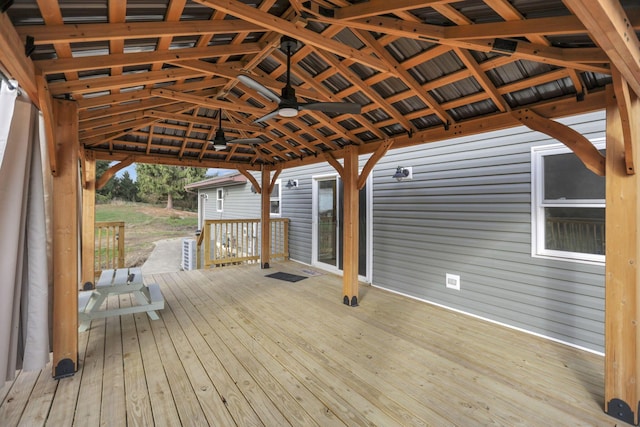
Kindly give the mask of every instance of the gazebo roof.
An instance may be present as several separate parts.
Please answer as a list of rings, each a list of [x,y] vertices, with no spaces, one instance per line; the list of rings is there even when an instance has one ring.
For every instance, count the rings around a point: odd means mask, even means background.
[[[588,2],[565,0],[371,1],[355,3],[343,0],[283,1],[211,0],[154,2],[146,0],[115,2],[76,0],[41,1],[17,0],[0,18],[2,30],[0,61],[7,75],[15,77],[48,115],[44,95],[76,101],[79,109],[79,144],[104,159],[211,167],[258,169],[263,165],[286,167],[340,157],[343,147],[356,144],[360,153],[371,153],[381,145],[406,146],[516,125],[525,110],[550,118],[604,108],[604,86],[612,82],[612,68],[618,69],[633,91],[640,92],[640,72],[637,30],[640,26],[640,7],[632,0]],[[283,34],[298,41],[291,53],[291,81],[299,103],[347,102],[361,104],[361,114],[302,110],[293,118],[276,117],[255,124],[255,120],[277,108],[277,104],[237,78],[244,74],[279,95],[287,78],[287,55],[279,48]],[[211,143],[221,120],[226,139],[260,138],[255,144],[229,144],[225,150],[216,151]],[[26,46],[33,64],[20,57],[23,48],[12,43],[10,52],[4,48],[18,38]]]

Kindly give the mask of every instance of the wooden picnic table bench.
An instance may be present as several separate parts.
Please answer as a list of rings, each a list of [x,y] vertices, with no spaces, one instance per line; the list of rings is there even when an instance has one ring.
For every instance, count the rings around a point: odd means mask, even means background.
[[[156,310],[164,309],[164,300],[159,285],[155,283],[148,285],[144,285],[141,269],[137,267],[133,268],[109,269],[103,271],[94,289],[89,291],[80,291],[78,304],[79,316],[79,328],[81,332],[88,329],[92,319],[103,318],[141,312],[146,312],[153,321],[159,319]],[[137,304],[127,307],[108,309],[100,309],[108,296],[132,293]]]

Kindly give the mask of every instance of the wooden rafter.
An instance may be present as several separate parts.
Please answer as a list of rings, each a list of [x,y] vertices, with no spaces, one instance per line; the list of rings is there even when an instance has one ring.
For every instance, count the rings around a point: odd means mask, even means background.
[[[88,70],[118,67],[123,67],[147,64],[159,64],[192,59],[215,58],[225,55],[239,55],[260,52],[263,46],[257,42],[231,46],[213,46],[194,48],[175,49],[164,52],[123,53],[106,55],[99,58],[92,57],[70,58],[36,61],[35,65],[48,74],[52,74],[73,71],[84,71]]]
[[[593,145],[589,140],[576,131],[567,126],[552,120],[543,117],[532,110],[524,109],[514,113],[515,117],[524,125],[534,130],[541,132],[554,138],[561,142],[571,149],[589,170],[601,176],[605,176],[605,158]]]
[[[133,158],[127,158],[114,165],[111,166],[97,179],[95,189],[98,190],[102,189],[113,176],[119,171],[133,163]]]
[[[629,86],[623,76],[618,72],[617,68],[612,67],[613,87],[616,99],[622,135],[624,139],[625,165],[627,174],[635,174],[633,150],[632,142],[634,137],[632,120],[633,121],[638,119],[631,116],[631,111],[632,98],[638,98],[635,94],[630,93]]]
[[[613,0],[596,0],[590,1],[587,8],[580,0],[564,0],[565,3],[583,23],[589,31],[590,35],[605,52],[635,93],[640,97],[640,43],[629,19],[619,1]]]
[[[194,35],[205,35],[259,32],[264,28],[244,21],[215,19],[206,21],[156,22],[119,23],[73,24],[47,25],[29,25],[16,28],[18,34],[23,38],[29,35],[34,37],[36,45],[42,45],[58,43],[77,43],[110,40],[121,40],[134,39],[157,38],[169,35],[176,37]]]
[[[227,13],[260,26],[266,29],[290,36],[306,43],[328,51],[345,58],[349,58],[373,69],[385,72],[390,71],[389,68],[383,61],[352,48],[346,46],[332,39],[328,39],[312,31],[299,27],[293,23],[279,18],[262,11],[232,0],[195,0],[196,2],[217,10],[221,10]]]

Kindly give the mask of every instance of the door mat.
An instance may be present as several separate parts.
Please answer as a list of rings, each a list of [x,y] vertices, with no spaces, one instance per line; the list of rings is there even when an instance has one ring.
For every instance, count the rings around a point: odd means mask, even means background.
[[[281,272],[277,272],[275,273],[269,274],[264,277],[268,277],[285,281],[290,282],[296,282],[307,278],[308,277],[298,275]]]

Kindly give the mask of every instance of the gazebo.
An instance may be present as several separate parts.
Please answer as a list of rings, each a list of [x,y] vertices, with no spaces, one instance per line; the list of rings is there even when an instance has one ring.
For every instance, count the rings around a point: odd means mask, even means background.
[[[640,85],[640,8],[629,0],[503,0],[371,1],[314,0],[266,1],[206,0],[155,2],[136,0],[102,2],[9,0],[0,2],[0,69],[5,90],[18,89],[42,113],[49,173],[53,178],[53,376],[72,376],[78,365],[77,293],[80,283],[94,280],[93,243],[96,181],[95,160],[117,161],[103,177],[104,181],[132,162],[233,169],[247,177],[262,196],[262,228],[269,227],[269,194],[282,169],[321,162],[332,164],[344,182],[345,209],[343,299],[335,302],[358,306],[358,193],[375,165],[388,150],[521,125],[546,134],[567,145],[593,173],[606,176],[606,229],[605,412],[637,424],[640,399],[639,312],[639,179],[635,170],[640,140],[638,125]],[[605,108],[607,116],[606,158],[583,136],[553,119]],[[261,266],[269,268],[269,233],[263,232]],[[358,157],[370,156],[361,172],[358,168]]]

